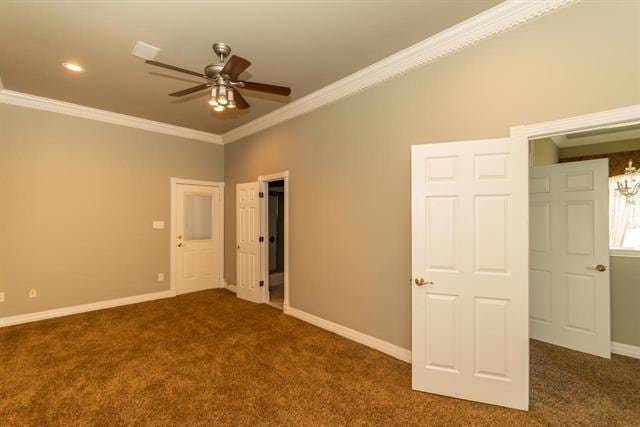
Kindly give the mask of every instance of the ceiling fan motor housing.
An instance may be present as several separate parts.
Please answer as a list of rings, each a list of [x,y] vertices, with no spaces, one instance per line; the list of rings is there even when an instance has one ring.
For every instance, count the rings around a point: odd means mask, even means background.
[[[220,64],[210,64],[206,66],[204,70],[205,74],[211,78],[215,78],[219,77],[220,73],[224,66],[224,60],[231,52],[230,46],[223,42],[213,43],[212,48],[220,60]]]
[[[204,69],[205,74],[209,77],[213,79],[217,78],[219,76],[220,72],[223,68],[224,64],[220,63],[221,64],[211,64],[207,65]]]

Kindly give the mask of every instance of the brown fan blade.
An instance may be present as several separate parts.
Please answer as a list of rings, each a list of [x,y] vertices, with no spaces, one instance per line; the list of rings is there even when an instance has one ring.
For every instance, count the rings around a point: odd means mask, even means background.
[[[202,73],[200,73],[193,71],[170,65],[151,60],[144,61],[148,64],[164,68],[175,71],[206,78],[207,76]]]
[[[206,89],[210,87],[210,83],[205,83],[200,85],[186,89],[172,93],[168,94],[170,95],[168,96],[179,97]]]
[[[242,109],[246,109],[250,107],[249,103],[246,100],[239,92],[237,89],[233,88],[234,96],[234,100],[236,104],[236,108],[242,110]]]
[[[273,85],[261,83],[246,81],[241,81],[238,83],[243,83],[244,86],[240,86],[245,89],[274,94],[276,95],[289,96],[291,92],[291,88]]]
[[[252,64],[249,61],[239,56],[233,55],[227,62],[219,74],[225,75],[223,74],[228,74],[231,80],[236,80],[240,74],[248,68]]]

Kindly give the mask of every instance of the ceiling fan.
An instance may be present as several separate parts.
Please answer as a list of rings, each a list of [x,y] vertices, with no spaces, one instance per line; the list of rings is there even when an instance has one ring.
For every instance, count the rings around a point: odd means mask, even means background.
[[[235,55],[231,56],[225,64],[225,60],[231,52],[231,48],[226,43],[216,43],[212,46],[221,63],[207,65],[202,73],[163,63],[152,60],[146,60],[145,62],[152,65],[206,79],[205,83],[169,94],[174,97],[179,97],[207,89],[212,88],[209,104],[213,106],[215,111],[221,112],[227,109],[247,109],[250,105],[240,93],[238,88],[284,96],[290,95],[291,88],[248,81],[238,79],[239,75],[247,69],[252,63],[247,60]]]

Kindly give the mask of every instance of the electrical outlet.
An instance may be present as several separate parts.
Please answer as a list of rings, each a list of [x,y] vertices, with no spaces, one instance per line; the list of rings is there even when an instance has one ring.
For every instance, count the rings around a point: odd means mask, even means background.
[[[0,303],[5,301],[5,292],[0,292]]]
[[[158,281],[160,282],[164,281],[164,273],[158,273]]]
[[[33,298],[37,297],[37,289],[35,288],[33,288],[29,290],[29,295],[28,293],[29,298]]]

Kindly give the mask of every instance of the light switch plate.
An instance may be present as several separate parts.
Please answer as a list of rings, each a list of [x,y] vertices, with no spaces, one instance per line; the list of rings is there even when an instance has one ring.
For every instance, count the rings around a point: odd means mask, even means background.
[[[5,301],[5,292],[0,292],[0,303]]]
[[[155,229],[164,229],[165,225],[164,226],[164,221],[153,221],[152,224],[152,228]]]
[[[160,282],[164,281],[164,274],[162,273],[158,273],[158,281]]]

